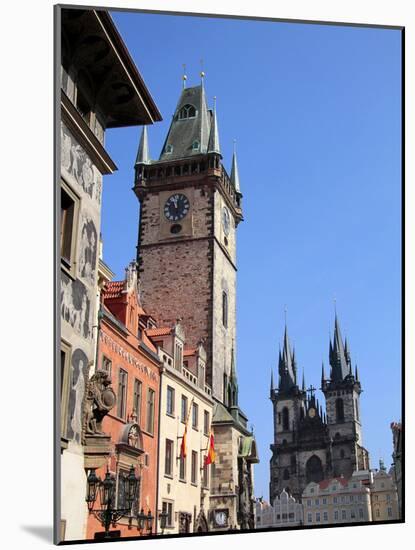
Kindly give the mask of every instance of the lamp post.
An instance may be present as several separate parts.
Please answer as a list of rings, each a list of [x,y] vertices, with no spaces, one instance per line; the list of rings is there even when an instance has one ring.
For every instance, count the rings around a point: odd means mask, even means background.
[[[145,528],[147,530],[148,534],[152,534],[152,529],[154,518],[152,515],[150,510],[149,509],[147,514],[145,513],[143,508],[141,508],[141,511],[137,514],[137,518],[138,528],[138,530],[139,528],[141,535]]]
[[[131,509],[136,499],[139,480],[135,475],[134,467],[132,464],[128,475],[120,477],[119,482],[123,484],[125,499],[125,508],[116,508],[116,482],[115,478],[109,471],[108,467],[103,481],[97,475],[93,469],[89,474],[87,480],[87,486],[86,499],[88,506],[89,513],[94,515],[101,523],[105,530],[104,538],[110,538],[110,529],[111,525],[115,526],[118,520],[123,517],[127,517],[131,518]],[[141,509],[141,514],[137,514],[137,523],[141,533],[146,525],[148,531],[151,533],[153,517],[149,509],[147,516]],[[94,507],[99,492],[100,498],[100,508],[96,509]],[[141,515],[144,515],[144,524],[141,520]]]
[[[167,522],[168,512],[166,511],[160,511],[159,514],[160,525],[161,531],[162,536],[166,527]]]

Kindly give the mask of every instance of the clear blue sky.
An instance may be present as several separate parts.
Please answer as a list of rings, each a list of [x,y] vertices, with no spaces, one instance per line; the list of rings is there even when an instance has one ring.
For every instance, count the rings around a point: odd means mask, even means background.
[[[273,431],[271,403],[268,398],[271,366],[276,368],[278,351],[283,335],[285,306],[290,338],[295,346],[300,376],[304,368],[307,385],[319,386],[322,360],[328,369],[329,332],[333,333],[335,297],[343,335],[348,338],[353,364],[357,362],[364,392],[361,397],[364,443],[371,454],[371,467],[377,467],[380,456],[390,465],[392,449],[391,420],[400,420],[401,402],[401,218],[400,205],[401,111],[400,31],[394,30],[114,12],[113,17],[165,120],[148,129],[152,159],[159,156],[181,89],[182,64],[186,62],[189,87],[199,83],[200,58],[204,64],[206,89],[210,106],[217,95],[217,110],[223,161],[229,172],[234,138],[236,138],[245,220],[238,228],[237,362],[241,406],[254,426],[261,462],[255,469],[255,495],[268,498],[270,446]],[[120,170],[104,181],[102,231],[104,242],[104,258],[120,279],[124,277],[124,268],[135,255],[138,221],[138,202],[132,191],[133,167],[141,128],[108,130],[105,144]]]

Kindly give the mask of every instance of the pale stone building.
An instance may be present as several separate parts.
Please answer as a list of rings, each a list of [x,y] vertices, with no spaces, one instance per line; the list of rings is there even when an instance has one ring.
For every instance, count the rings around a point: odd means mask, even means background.
[[[56,524],[61,526],[54,534],[55,541],[84,539],[86,530],[87,510],[85,498],[87,472],[101,465],[108,449],[106,438],[101,438],[100,450],[94,449],[94,458],[88,457],[84,420],[85,396],[90,377],[95,370],[97,336],[98,286],[98,247],[100,231],[103,176],[115,172],[116,166],[104,146],[104,135],[107,128],[147,124],[161,120],[161,116],[108,13],[104,10],[83,9],[55,6],[56,23],[59,40],[57,44],[59,67],[56,95],[58,101],[56,138],[58,158],[56,178],[57,198],[61,203],[56,205],[60,229],[56,252],[61,261],[57,276],[57,286],[60,290],[57,299],[57,331],[61,340],[59,354],[56,358],[56,395],[58,426],[61,456],[56,458],[56,470],[60,480],[60,496],[56,503]]]
[[[211,466],[205,466],[204,461],[207,451],[213,411],[213,401],[210,387],[205,382],[206,362],[206,353],[202,344],[190,349],[185,349],[185,335],[182,325],[178,322],[172,327],[151,328],[145,332],[157,346],[159,358],[163,366],[161,378],[159,452],[158,497],[158,533],[177,533],[204,532],[208,530],[207,512],[209,505],[209,487]],[[183,439],[186,429],[186,456],[181,452]],[[165,528],[160,520],[160,513],[166,514]]]
[[[347,479],[339,477],[316,482],[312,482],[307,485],[302,496],[302,501],[304,512],[304,525],[317,525],[340,524],[364,522],[372,521],[370,495],[370,489],[360,480],[351,478]]]
[[[303,507],[301,503],[297,501],[283,489],[280,495],[276,497],[272,505],[261,499],[257,500],[255,505],[256,521],[255,528],[278,528],[299,526],[303,524]]]
[[[380,460],[379,469],[373,476],[373,480],[370,487],[371,491],[371,497],[372,515],[373,521],[386,521],[399,519],[398,495],[396,485],[392,475],[386,471],[382,460]]]

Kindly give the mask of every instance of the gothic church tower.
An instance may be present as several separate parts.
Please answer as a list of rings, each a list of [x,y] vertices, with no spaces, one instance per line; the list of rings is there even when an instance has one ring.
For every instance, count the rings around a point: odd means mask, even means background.
[[[143,306],[161,325],[173,325],[180,316],[185,332],[187,345],[195,348],[202,339],[207,353],[207,382],[212,388],[213,397],[219,402],[225,402],[230,373],[232,342],[236,340],[236,227],[242,219],[241,198],[237,162],[234,154],[230,178],[222,163],[216,112],[208,107],[203,82],[197,87],[183,88],[159,160],[150,160],[146,130],[143,131],[135,165],[135,191],[140,201],[140,214],[138,252],[140,287]]]
[[[333,343],[330,339],[329,350],[330,372],[330,379],[325,379],[324,367],[322,371],[321,387],[326,399],[327,421],[330,435],[333,441],[333,467],[335,476],[342,474],[346,477],[350,476],[354,470],[369,469],[369,458],[367,450],[363,447],[362,436],[362,429],[360,413],[360,395],[362,391],[356,366],[353,374],[351,359],[346,339],[343,344],[339,323],[336,314]]]

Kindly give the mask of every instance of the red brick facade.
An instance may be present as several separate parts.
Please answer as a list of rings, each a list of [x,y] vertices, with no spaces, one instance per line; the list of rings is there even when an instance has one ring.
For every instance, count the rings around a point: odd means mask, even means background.
[[[128,473],[130,466],[134,464],[136,476],[140,478],[140,490],[136,509],[144,508],[145,514],[150,510],[154,517],[156,510],[158,439],[158,419],[160,376],[159,363],[154,346],[141,329],[146,327],[148,318],[140,306],[134,284],[128,281],[128,273],[126,281],[108,283],[103,293],[98,348],[98,368],[111,372],[112,386],[117,396],[117,403],[103,421],[103,431],[111,436],[111,455],[108,462],[109,471],[118,479],[120,473]],[[122,518],[113,529],[121,531],[121,536],[139,536],[136,518],[132,522],[130,529],[127,518]],[[87,539],[94,539],[95,533],[103,531],[103,527],[91,513],[88,518]],[[105,476],[106,465],[95,472],[102,480]],[[117,505],[121,507],[122,501],[117,484]]]

